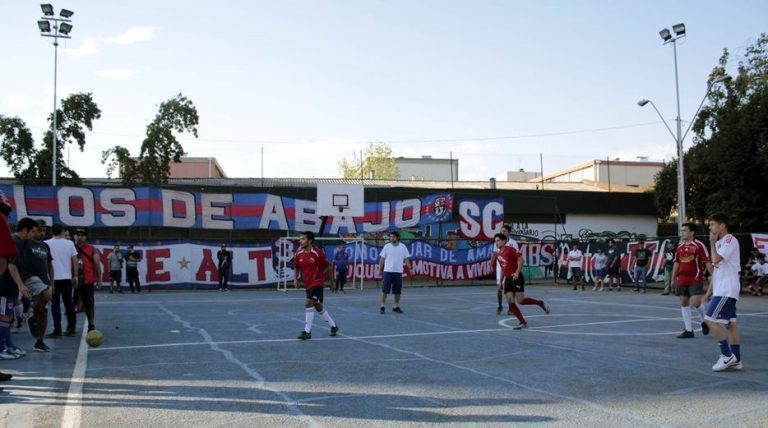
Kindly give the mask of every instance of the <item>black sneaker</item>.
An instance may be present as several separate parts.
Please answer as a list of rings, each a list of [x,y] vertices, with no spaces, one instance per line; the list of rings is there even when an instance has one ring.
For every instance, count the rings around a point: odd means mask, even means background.
[[[332,326],[330,330],[330,336],[337,336],[337,333],[339,329],[337,325],[336,326]]]
[[[300,335],[299,334],[298,339],[303,340],[307,340],[312,338],[311,333],[304,331],[302,331]]]
[[[638,293],[640,292],[639,288],[636,288],[632,291]]]
[[[549,305],[545,302],[543,302],[543,304],[542,308],[546,314],[550,314],[551,310]]]
[[[573,290],[576,291],[577,289],[576,285],[575,287],[574,285]]]
[[[708,335],[710,331],[710,327],[708,325],[705,321],[702,321],[701,324],[702,330],[702,334],[704,335]]]
[[[50,352],[50,348],[41,340],[37,340],[37,341],[33,347],[35,351],[40,352]]]
[[[30,334],[35,338],[38,338],[39,334],[39,331],[37,319],[34,317],[32,317],[27,320],[27,322],[29,329]]]
[[[95,326],[94,325],[90,325],[87,327],[87,331],[89,332],[93,330],[95,330]]]
[[[680,339],[689,338],[693,338],[694,336],[694,335],[693,331],[683,331],[682,333],[677,336],[677,338],[682,338]]]
[[[0,381],[8,381],[12,379],[14,375],[5,373],[0,372]]]
[[[69,328],[68,327],[64,333],[65,336],[72,336],[76,334],[76,329],[73,327]]]
[[[383,307],[380,307],[380,314],[385,314],[385,307],[381,306]]]
[[[503,311],[503,307],[499,306],[496,311],[496,315],[501,315]]]
[[[57,339],[62,337],[62,332],[59,330],[54,330],[54,331],[47,335],[46,337],[52,339]]]
[[[394,309],[393,307],[393,312],[401,314],[404,313],[400,308],[401,307],[395,307]]]
[[[523,323],[524,324],[520,324],[512,329],[516,330],[521,330],[527,328],[527,324]]]

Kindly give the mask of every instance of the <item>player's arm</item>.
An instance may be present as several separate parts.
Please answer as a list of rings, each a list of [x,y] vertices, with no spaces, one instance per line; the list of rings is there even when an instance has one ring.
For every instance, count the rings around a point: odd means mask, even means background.
[[[24,284],[21,278],[18,268],[14,263],[10,263],[7,268],[10,273],[12,278],[16,284],[20,292],[24,297],[29,298],[31,296],[28,288]]]
[[[679,264],[677,260],[674,263],[673,268],[671,274],[671,283],[675,286],[677,286],[677,281],[676,281],[678,269],[679,269]]]
[[[299,278],[301,274],[301,271],[296,256],[294,256],[294,288],[298,288]]]
[[[523,261],[522,254],[518,252],[516,256],[517,262],[517,268],[515,272],[513,274],[513,279],[516,280],[518,279],[522,268]]]

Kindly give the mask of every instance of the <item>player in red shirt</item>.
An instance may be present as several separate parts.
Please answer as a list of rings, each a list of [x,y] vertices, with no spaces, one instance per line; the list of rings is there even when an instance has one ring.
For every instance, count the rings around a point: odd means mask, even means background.
[[[306,293],[305,310],[305,328],[297,338],[303,340],[311,339],[311,331],[315,310],[330,324],[330,336],[336,336],[339,328],[323,306],[323,293],[326,276],[330,274],[331,265],[322,249],[313,247],[314,233],[308,231],[302,233],[299,241],[300,249],[294,254],[294,287],[298,288],[299,275],[303,280]]]
[[[0,305],[4,304],[5,308],[0,308],[0,321],[8,331],[10,336],[10,323],[12,319],[13,309],[12,303],[14,297],[18,295],[18,289],[7,273],[7,269],[9,262],[17,253],[17,249],[12,238],[7,221],[8,216],[12,210],[11,206],[0,200]],[[0,372],[0,381],[9,381],[14,375]],[[8,306],[8,301],[12,302],[10,308]]]
[[[513,329],[519,330],[527,327],[527,323],[515,302],[520,305],[536,305],[540,307],[548,314],[550,313],[550,307],[543,301],[525,297],[524,292],[524,279],[521,274],[522,264],[522,254],[512,246],[506,246],[508,237],[504,234],[500,233],[495,235],[495,245],[500,250],[495,257],[501,267],[504,284],[504,292],[507,297],[511,312],[519,320],[519,325]]]
[[[695,239],[696,225],[692,223],[684,223],[681,229],[682,240],[677,247],[672,274],[675,286],[675,294],[680,297],[681,311],[685,329],[677,338],[693,338],[692,315],[691,305],[699,312],[701,318],[702,334],[707,335],[710,329],[704,321],[705,315],[705,309],[701,302],[704,291],[704,273],[705,269],[712,273],[712,267],[708,253],[704,244],[700,241]]]

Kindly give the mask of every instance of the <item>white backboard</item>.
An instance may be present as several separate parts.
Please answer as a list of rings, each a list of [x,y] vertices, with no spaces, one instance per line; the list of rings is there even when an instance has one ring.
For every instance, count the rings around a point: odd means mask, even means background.
[[[333,216],[360,217],[364,216],[364,188],[362,184],[349,184],[317,183],[317,214],[321,216]]]

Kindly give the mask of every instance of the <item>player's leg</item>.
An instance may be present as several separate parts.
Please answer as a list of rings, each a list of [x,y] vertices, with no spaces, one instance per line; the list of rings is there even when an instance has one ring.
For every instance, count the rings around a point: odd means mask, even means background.
[[[36,319],[38,332],[36,343],[34,345],[34,349],[37,351],[47,352],[51,350],[44,342],[45,334],[47,327],[47,320],[48,316],[47,305],[51,298],[51,288],[46,286],[37,294],[33,310],[34,318]]]
[[[81,291],[81,297],[88,322],[87,330],[90,331],[95,329],[95,300],[94,296],[95,288],[95,284],[86,284]]]
[[[319,300],[315,290],[319,288],[322,290],[322,287],[312,287],[305,289],[306,296],[305,301],[305,325],[302,331],[298,337],[301,340],[306,340],[311,338],[311,331],[316,309],[314,304],[319,303]]]
[[[55,338],[62,336],[62,325],[61,302],[62,298],[61,289],[61,285],[62,281],[54,281],[53,284],[51,302],[51,315],[53,322],[54,328],[49,337]]]
[[[330,336],[336,336],[338,329],[337,325],[328,312],[324,307],[323,303],[322,288],[320,287],[316,287],[321,289],[319,300],[314,302],[314,308],[323,319],[329,324],[330,328]]]
[[[731,323],[735,323],[735,299],[721,296],[714,296],[707,309],[706,320],[716,341],[717,341],[720,349],[720,356],[718,360],[712,368],[715,371],[722,371],[734,366],[739,362],[737,358],[733,353],[723,326]],[[737,338],[740,346],[740,337],[738,334],[738,329],[736,329]]]
[[[382,292],[380,300],[380,313],[383,314],[385,313],[385,305],[387,296],[391,291],[392,284],[391,281],[391,272],[384,272],[382,276]]]
[[[67,319],[67,325],[65,333],[67,335],[73,335],[75,332],[77,319],[74,304],[74,293],[72,280],[63,280],[61,283],[61,294],[64,304],[65,312]]]
[[[740,333],[737,322],[734,320],[729,322],[727,326],[728,335],[729,335],[731,351],[736,358],[737,362],[733,367],[738,370],[742,369],[741,357],[740,348],[740,341],[741,343]]]
[[[703,288],[703,284],[697,284],[689,287],[691,296],[690,298],[691,306],[692,307],[691,311],[697,313],[700,318],[700,324],[702,328],[702,334],[707,335],[709,334],[709,326],[705,323],[706,311],[704,306],[702,303],[702,296],[704,292]]]
[[[400,301],[402,289],[402,274],[398,273],[393,273],[392,276],[393,278],[392,291],[394,299],[393,312],[398,313],[404,313],[400,307]]]
[[[503,310],[502,300],[503,296],[504,281],[503,279],[502,270],[499,264],[497,262],[496,269],[496,283],[497,287],[496,291],[497,301],[497,312],[496,310],[497,316],[501,314]]]
[[[690,287],[678,287],[678,292],[681,310],[681,313],[684,325],[684,331],[677,336],[677,338],[693,338],[694,336],[692,324],[692,315],[690,305],[690,299],[689,295]]]

